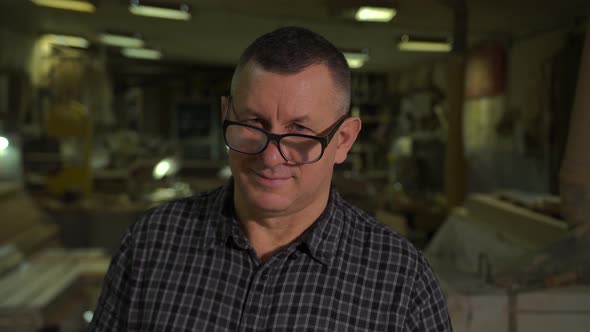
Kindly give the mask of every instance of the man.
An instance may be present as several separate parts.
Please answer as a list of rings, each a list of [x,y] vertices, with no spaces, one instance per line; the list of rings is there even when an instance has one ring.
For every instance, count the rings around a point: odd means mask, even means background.
[[[402,237],[344,201],[331,186],[333,165],[344,161],[361,127],[360,119],[348,116],[350,97],[350,72],[342,53],[321,36],[304,28],[288,27],[263,35],[245,50],[234,73],[230,96],[222,98],[222,109],[224,138],[230,149],[229,160],[234,178],[221,188],[167,204],[150,211],[130,228],[107,274],[91,330],[172,331],[450,331],[450,324],[444,300],[436,280],[422,255]]]

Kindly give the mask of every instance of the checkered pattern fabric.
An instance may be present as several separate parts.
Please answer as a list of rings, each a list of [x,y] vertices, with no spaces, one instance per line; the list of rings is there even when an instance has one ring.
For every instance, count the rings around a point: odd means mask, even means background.
[[[264,263],[260,261],[233,217],[233,184],[231,180],[224,187],[189,198],[171,202],[149,211],[129,229],[117,254],[113,257],[90,329],[94,331],[451,331],[450,323],[444,299],[436,279],[424,258],[409,242],[365,213],[345,202],[335,190],[331,190],[328,206],[318,220],[293,244],[275,254]]]

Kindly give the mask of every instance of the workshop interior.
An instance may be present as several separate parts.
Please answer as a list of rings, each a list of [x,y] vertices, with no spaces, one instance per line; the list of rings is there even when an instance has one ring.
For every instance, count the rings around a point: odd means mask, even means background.
[[[351,69],[351,115],[362,119],[362,131],[344,163],[335,166],[333,184],[343,197],[408,239],[425,254],[444,291],[454,332],[589,331],[590,321],[590,0],[296,0],[169,0],[0,0],[0,331],[84,331],[91,319],[109,263],[128,227],[147,210],[166,201],[186,197],[221,186],[232,177],[222,131],[221,96],[228,95],[233,72],[242,50],[260,35],[283,26],[303,26],[322,34],[342,51]]]

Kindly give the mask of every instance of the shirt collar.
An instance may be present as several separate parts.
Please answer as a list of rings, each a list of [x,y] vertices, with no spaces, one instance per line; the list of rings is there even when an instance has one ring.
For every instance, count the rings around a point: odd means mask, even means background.
[[[309,254],[315,259],[327,266],[330,265],[336,252],[343,229],[343,223],[342,216],[338,216],[341,212],[342,199],[333,186],[330,188],[329,199],[326,207],[320,216],[301,236],[296,242],[295,245],[303,244]],[[213,203],[215,210],[211,216],[206,216],[213,220],[208,220],[207,225],[216,229],[205,233],[210,235],[207,243],[226,244],[229,239],[232,239],[237,246],[243,249],[248,249],[247,241],[241,229],[235,221],[233,207],[233,196],[234,184],[232,178],[222,187],[218,191]]]
[[[230,178],[222,188],[220,200],[222,204],[219,205],[221,208],[218,229],[217,243],[224,244],[231,238],[241,249],[247,249],[247,241],[246,241],[242,231],[235,220],[233,199],[234,185],[233,178]]]

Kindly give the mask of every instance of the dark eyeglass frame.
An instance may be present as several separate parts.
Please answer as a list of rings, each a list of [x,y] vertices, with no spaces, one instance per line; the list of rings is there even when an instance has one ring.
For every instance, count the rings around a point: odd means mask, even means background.
[[[275,134],[258,127],[234,121],[228,120],[229,114],[233,106],[232,100],[231,96],[228,96],[228,109],[223,124],[223,132],[224,140],[227,146],[234,151],[245,154],[252,155],[259,154],[266,150],[270,142],[275,141],[277,144],[278,149],[282,157],[287,161],[299,164],[310,164],[319,161],[323,156],[325,150],[333,137],[344,122],[349,116],[348,112],[342,116],[333,124],[325,130],[330,130],[326,135],[320,136],[301,134],[295,134],[291,133],[285,134]],[[228,144],[226,136],[226,129],[231,125],[235,125],[250,128],[258,131],[262,133],[266,136],[266,143],[257,153],[250,153],[237,150],[233,148]],[[286,137],[299,137],[312,139],[318,141],[321,145],[321,153],[315,160],[304,162],[293,161],[286,157],[281,148],[280,140]]]

